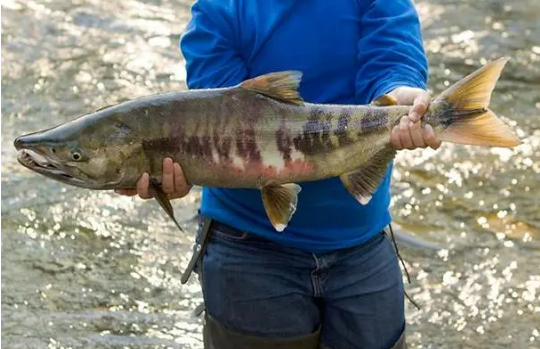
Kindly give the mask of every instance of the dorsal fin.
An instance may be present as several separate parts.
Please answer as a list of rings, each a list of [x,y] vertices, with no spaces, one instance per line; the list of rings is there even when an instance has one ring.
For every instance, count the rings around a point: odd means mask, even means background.
[[[383,94],[374,100],[371,104],[377,106],[390,106],[397,105],[399,104],[396,98],[392,96],[387,94]]]
[[[281,101],[298,105],[303,105],[303,101],[298,92],[298,88],[302,77],[302,73],[298,71],[283,71],[263,75],[241,82],[240,87]]]

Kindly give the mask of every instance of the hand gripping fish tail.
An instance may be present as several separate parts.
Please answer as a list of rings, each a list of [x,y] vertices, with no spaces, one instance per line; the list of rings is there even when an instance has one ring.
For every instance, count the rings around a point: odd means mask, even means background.
[[[299,201],[300,183],[338,177],[360,205],[367,205],[380,185],[396,152],[391,142],[391,131],[410,110],[411,105],[397,105],[394,97],[383,95],[370,105],[342,105],[304,103],[298,91],[302,74],[295,70],[267,74],[247,80],[235,87],[171,92],[143,97],[104,108],[49,129],[18,137],[13,144],[19,151],[18,161],[24,166],[42,175],[70,185],[91,189],[110,189],[135,188],[142,173],[148,173],[154,196],[180,229],[168,197],[162,189],[162,159],[169,158],[180,164],[188,184],[206,187],[259,189],[269,222],[278,233],[285,232]],[[460,144],[499,147],[512,147],[521,143],[509,127],[488,108],[493,89],[508,59],[503,57],[484,66],[450,87],[433,100],[422,119],[423,124],[431,126],[440,140]]]
[[[434,126],[435,131],[440,140],[458,144],[498,147],[512,147],[521,144],[519,140],[503,121],[488,109],[492,92],[508,59],[509,58],[501,58],[486,65],[458,82],[446,90],[432,101],[429,111],[424,117],[424,122]]]

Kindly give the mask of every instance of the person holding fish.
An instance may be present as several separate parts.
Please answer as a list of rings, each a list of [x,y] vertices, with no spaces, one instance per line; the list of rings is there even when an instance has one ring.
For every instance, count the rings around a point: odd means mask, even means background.
[[[187,63],[187,84],[190,89],[237,87],[217,93],[233,92],[231,99],[247,98],[236,134],[236,142],[224,141],[219,133],[205,136],[207,140],[214,139],[216,150],[200,148],[202,143],[191,144],[192,154],[208,154],[208,162],[221,156],[239,172],[236,182],[226,187],[204,185],[200,214],[199,252],[205,258],[194,258],[202,285],[206,309],[204,340],[205,348],[282,348],[384,349],[405,347],[404,287],[396,253],[383,230],[392,222],[389,210],[392,161],[396,150],[430,147],[437,150],[443,140],[468,144],[509,146],[517,144],[517,139],[503,136],[506,131],[487,108],[491,91],[505,62],[500,61],[474,74],[443,93],[435,108],[426,89],[427,65],[418,16],[411,0],[305,1],[198,0],[192,6],[192,17],[180,41],[180,47]],[[374,156],[355,172],[339,172],[331,178],[324,164],[319,164],[325,180],[302,181],[300,200],[295,199],[301,187],[295,184],[267,184],[259,190],[239,185],[250,161],[265,165],[267,173],[280,167],[300,175],[316,149],[329,149],[360,140],[354,137],[371,137],[368,133],[352,135],[349,129],[355,110],[338,106],[370,104],[378,106],[395,106],[386,113],[374,108],[361,109],[359,127],[364,131],[378,130],[372,138]],[[117,193],[149,199],[154,195],[173,218],[169,200],[185,196],[191,187],[180,164],[167,156],[162,163],[161,191],[146,173],[142,174],[135,189],[117,189]],[[252,122],[264,123],[259,106],[285,115],[275,133],[275,142],[263,149],[249,127]],[[307,102],[334,105],[331,113],[325,114],[322,105],[309,105],[303,133],[294,138],[290,136],[287,113],[304,113],[302,97]],[[97,121],[126,109],[142,118],[155,103],[149,98],[129,105],[98,112]],[[20,162],[51,176],[58,165],[47,163],[34,152],[21,150]],[[225,98],[216,109],[216,124],[237,112]],[[123,138],[133,132],[126,120],[115,124]],[[146,152],[170,145],[150,140],[142,145]],[[24,149],[37,135],[15,141],[17,149]],[[468,124],[459,120],[472,116],[475,135],[467,135]],[[297,73],[271,73],[286,70],[303,72],[302,82]],[[336,156],[351,156],[351,162],[356,161],[352,153],[335,152]],[[72,176],[64,174],[63,180],[79,185]],[[437,125],[445,133],[436,133],[431,125]],[[390,142],[381,133],[391,131]],[[356,156],[361,156],[370,145],[366,145]],[[422,119],[430,107],[430,119]],[[327,155],[322,162],[334,160]]]
[[[367,349],[405,348],[404,288],[396,251],[384,232],[390,225],[390,178],[396,150],[427,147],[438,148],[442,141],[479,146],[512,147],[521,144],[518,138],[489,107],[492,92],[508,58],[494,60],[452,85],[432,99],[426,90],[427,66],[418,16],[411,0],[351,0],[330,2],[325,0],[197,0],[192,7],[192,17],[179,43],[186,62],[188,91],[173,91],[145,96],[100,109],[51,128],[17,137],[14,142],[20,164],[42,175],[66,184],[96,190],[116,190],[122,194],[155,199],[178,226],[170,200],[186,196],[192,184],[203,187],[198,237],[191,260],[180,282],[186,283],[192,270],[199,274],[206,308],[203,338],[206,349],[362,348]]]
[[[405,348],[404,289],[396,252],[383,231],[391,223],[389,186],[393,160],[397,150],[424,147],[438,148],[442,141],[471,145],[512,147],[521,143],[514,133],[488,108],[492,91],[508,59],[502,58],[489,63],[447,88],[432,100],[426,89],[427,66],[418,17],[411,0],[287,1],[199,0],[192,6],[192,17],[179,44],[186,61],[188,91],[174,91],[142,97],[103,108],[55,127],[17,137],[14,142],[21,165],[62,183],[97,190],[115,189],[122,194],[156,199],[181,230],[169,199],[184,197],[195,184],[203,187],[198,238],[191,261],[180,282],[185,283],[194,268],[200,276],[206,310],[203,336],[206,349],[362,348],[367,349]]]
[[[268,221],[257,190],[204,188],[200,214],[212,219],[212,237],[201,266],[206,312],[205,344],[210,348],[349,348],[380,349],[405,347],[404,293],[401,273],[395,252],[382,230],[390,223],[389,204],[390,168],[368,205],[359,205],[336,178],[304,184],[296,213],[283,233],[277,234]],[[431,147],[436,150],[441,144],[430,125],[423,127],[420,120],[432,99],[426,89],[427,66],[417,14],[410,0],[310,1],[223,1],[199,0],[192,7],[192,17],[182,38],[180,46],[187,63],[187,83],[189,88],[211,88],[232,86],[252,77],[284,69],[298,70],[304,73],[299,94],[308,102],[344,104],[365,104],[384,94],[393,97],[398,104],[413,105],[408,115],[403,116],[390,135],[395,150]],[[163,162],[163,189],[172,199],[185,196],[190,188],[178,163],[167,157]],[[123,190],[124,194],[150,198],[148,173],[139,180],[137,191]]]
[[[425,89],[427,66],[418,17],[410,0],[308,1],[236,1],[200,0],[193,5],[192,18],[179,44],[187,62],[187,91],[174,91],[146,96],[105,107],[57,126],[17,137],[14,142],[20,164],[44,176],[74,186],[97,190],[115,189],[121,194],[155,198],[178,226],[170,200],[187,195],[191,185],[203,186],[199,232],[192,259],[180,281],[185,284],[194,268],[199,273],[206,309],[203,337],[206,348],[405,348],[404,290],[396,253],[383,231],[391,222],[389,181],[396,150],[430,146],[436,149],[442,141],[479,146],[514,147],[521,141],[495,113],[488,108],[493,89],[508,59],[502,57],[483,66],[431,99]]]

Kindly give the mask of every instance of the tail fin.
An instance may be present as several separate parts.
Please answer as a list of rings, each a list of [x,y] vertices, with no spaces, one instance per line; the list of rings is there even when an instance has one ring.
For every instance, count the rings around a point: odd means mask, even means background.
[[[446,112],[448,116],[443,122],[446,126],[437,137],[441,140],[461,144],[503,147],[512,147],[521,143],[517,137],[502,120],[497,117],[488,107],[491,98],[491,94],[502,71],[509,58],[501,58],[484,66],[458,82],[446,90],[433,101],[433,105],[442,104],[449,108]]]

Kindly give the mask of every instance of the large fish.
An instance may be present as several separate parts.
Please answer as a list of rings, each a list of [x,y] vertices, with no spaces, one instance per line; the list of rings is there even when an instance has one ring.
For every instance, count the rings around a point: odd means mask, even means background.
[[[181,164],[187,181],[191,184],[210,187],[255,188],[261,191],[263,203],[272,226],[279,232],[284,230],[295,211],[300,190],[299,182],[319,180],[339,176],[347,190],[363,205],[367,204],[380,183],[396,152],[390,144],[390,131],[412,107],[397,105],[391,96],[383,95],[370,105],[332,105],[304,103],[297,91],[301,76],[299,72],[288,71],[267,74],[248,80],[235,87],[163,93],[144,97],[105,108],[50,129],[18,137],[14,143],[19,152],[18,159],[21,164],[38,173],[70,185],[92,189],[134,188],[141,174],[148,171],[157,200],[174,220],[172,207],[160,187],[163,158],[170,157]],[[431,125],[440,140],[454,143],[485,146],[512,147],[520,143],[516,136],[488,107],[492,91],[507,60],[503,58],[490,63],[455,84],[432,100],[421,122]]]

